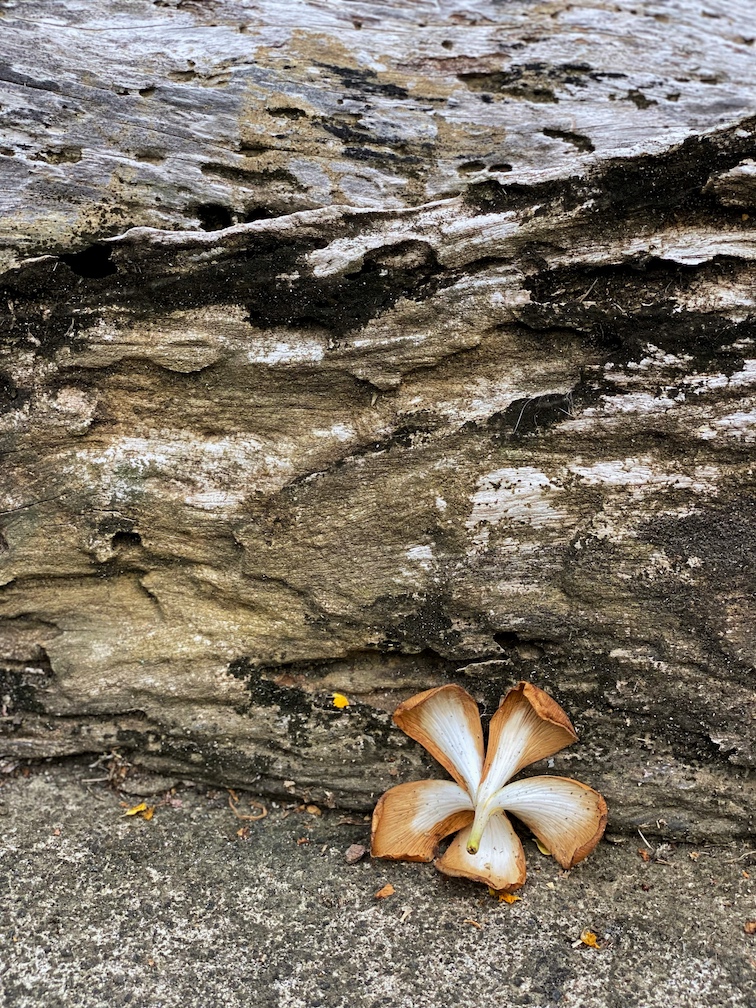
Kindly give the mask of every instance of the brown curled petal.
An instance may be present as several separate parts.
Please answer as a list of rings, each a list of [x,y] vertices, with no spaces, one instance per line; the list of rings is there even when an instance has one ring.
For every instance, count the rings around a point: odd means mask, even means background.
[[[522,768],[554,754],[578,738],[565,712],[548,694],[528,682],[520,682],[502,700],[490,723],[488,748],[478,800],[479,805],[484,803]]]
[[[379,801],[373,813],[371,843],[371,856],[399,860],[429,862],[435,856],[440,840],[471,822],[473,817],[472,801],[466,791],[453,781],[441,780],[425,780],[398,785],[386,792]]]
[[[488,821],[482,835],[477,853],[471,855],[466,848],[471,828],[463,829],[454,839],[445,853],[434,864],[444,874],[457,877],[464,877],[489,886],[494,889],[510,891],[520,888],[526,880],[526,866],[523,848],[507,817],[501,812],[495,812]]]
[[[483,736],[478,707],[472,696],[460,686],[452,684],[420,693],[401,704],[394,713],[394,721],[405,733],[423,746],[471,795],[475,794],[480,782],[483,763]]]
[[[594,849],[604,832],[607,819],[607,807],[604,798],[590,787],[572,779],[555,776],[535,776],[508,784],[495,795],[491,803],[510,812],[526,824],[564,868],[570,868],[582,860]]]

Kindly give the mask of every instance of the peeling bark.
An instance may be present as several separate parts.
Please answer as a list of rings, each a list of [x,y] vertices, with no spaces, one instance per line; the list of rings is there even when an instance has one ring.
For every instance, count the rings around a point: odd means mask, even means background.
[[[706,839],[746,834],[753,828],[755,600],[754,473],[756,126],[749,5],[500,3],[369,4],[101,3],[82,10],[62,1],[4,7],[4,37],[14,41],[1,74],[8,136],[3,142],[4,273],[0,276],[2,489],[0,754],[35,757],[119,748],[155,770],[366,809],[386,786],[429,772],[422,752],[391,726],[390,711],[413,692],[453,680],[464,684],[490,713],[509,684],[524,677],[547,689],[567,709],[583,741],[553,763],[606,793],[611,825]],[[351,699],[343,711],[329,701],[336,689]]]

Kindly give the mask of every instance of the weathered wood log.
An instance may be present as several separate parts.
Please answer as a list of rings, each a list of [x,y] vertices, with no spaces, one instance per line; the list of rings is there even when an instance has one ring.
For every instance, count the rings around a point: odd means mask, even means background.
[[[386,786],[428,771],[428,760],[390,724],[393,706],[414,692],[449,680],[464,683],[490,714],[507,686],[524,677],[549,690],[573,718],[583,741],[551,762],[606,793],[615,830],[636,825],[677,836],[724,838],[754,829],[755,483],[756,86],[749,4],[537,4],[187,3],[101,2],[83,7],[46,0],[3,11],[4,79],[2,341],[2,645],[0,753],[16,759],[119,749],[158,771],[366,809]],[[341,711],[329,699],[336,689],[351,699]]]

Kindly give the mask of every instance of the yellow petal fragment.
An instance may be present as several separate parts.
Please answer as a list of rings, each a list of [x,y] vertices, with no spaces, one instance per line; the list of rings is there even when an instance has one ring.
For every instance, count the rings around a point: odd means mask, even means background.
[[[551,852],[541,841],[538,837],[534,837],[537,846],[540,853],[546,856],[550,856]]]
[[[488,886],[488,894],[493,897],[497,897],[498,901],[510,904],[522,900],[522,897],[509,892],[504,891],[504,892],[496,890]]]
[[[155,810],[155,806],[145,808],[140,814],[142,819],[146,821],[150,821],[153,818]]]
[[[122,814],[125,816],[134,816],[138,814],[146,811],[148,807],[146,802],[142,801],[142,802],[130,808]]]
[[[598,949],[601,947],[598,941],[597,935],[593,932],[585,928],[580,935],[580,941],[585,945],[591,948]]]
[[[333,706],[339,709],[343,709],[349,707],[350,703],[348,699],[344,694],[336,692],[332,696],[332,702]]]

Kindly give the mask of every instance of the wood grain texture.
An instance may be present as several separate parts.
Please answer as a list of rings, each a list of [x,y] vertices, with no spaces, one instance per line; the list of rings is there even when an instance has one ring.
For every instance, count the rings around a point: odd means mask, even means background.
[[[428,773],[421,752],[390,725],[390,711],[411,693],[455,680],[492,711],[510,684],[526,678],[556,696],[582,738],[553,764],[607,794],[611,825],[713,839],[753,829],[755,545],[754,533],[756,109],[750,3],[448,3],[45,3],[0,4],[3,39],[0,160],[2,535],[0,752],[12,758],[121,748],[154,769],[364,808],[387,786]],[[336,689],[352,702],[338,711],[328,697]]]

